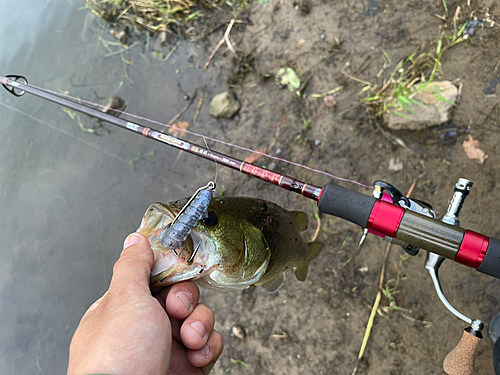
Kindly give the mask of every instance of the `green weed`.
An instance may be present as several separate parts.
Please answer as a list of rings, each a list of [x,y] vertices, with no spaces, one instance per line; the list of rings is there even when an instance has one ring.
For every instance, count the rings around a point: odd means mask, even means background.
[[[301,116],[303,124],[302,129],[305,131],[309,130],[311,127],[311,120],[306,118],[301,112]]]
[[[446,13],[447,15],[448,13],[448,9],[447,5],[446,0],[442,0],[443,6]]]
[[[241,360],[237,359],[230,358],[231,363],[235,364],[239,364],[245,366],[243,367],[247,367],[250,365]]]
[[[132,158],[129,162],[130,167],[131,165],[132,170],[136,169],[135,168],[135,163],[136,163],[141,159],[141,155],[136,155],[136,156]]]

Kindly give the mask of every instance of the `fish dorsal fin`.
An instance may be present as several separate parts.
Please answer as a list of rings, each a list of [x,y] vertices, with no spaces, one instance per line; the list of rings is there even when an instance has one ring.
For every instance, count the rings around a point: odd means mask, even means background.
[[[299,281],[303,281],[306,279],[308,272],[308,267],[311,261],[316,258],[321,251],[324,245],[323,243],[315,242],[311,242],[307,244],[309,250],[309,254],[307,259],[306,261],[302,266],[294,268],[295,274],[297,278]]]
[[[265,289],[268,293],[274,293],[278,291],[282,286],[285,280],[285,274],[284,272],[269,281],[262,284],[261,284]]]
[[[291,211],[294,217],[299,229],[301,232],[307,229],[308,225],[308,218],[306,214],[304,212],[300,211]]]

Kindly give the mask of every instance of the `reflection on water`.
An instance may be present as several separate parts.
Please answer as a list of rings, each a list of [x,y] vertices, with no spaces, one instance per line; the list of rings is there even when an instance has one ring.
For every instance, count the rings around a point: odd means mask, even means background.
[[[2,207],[0,226],[3,237],[0,267],[0,374],[48,374],[65,373],[70,339],[85,309],[106,290],[111,276],[112,265],[119,256],[123,239],[138,227],[144,212],[153,201],[172,201],[188,195],[214,176],[214,164],[183,154],[174,168],[179,152],[106,124],[97,135],[82,131],[77,122],[58,106],[29,95],[16,99],[1,89],[0,101],[25,112],[29,117],[0,105],[0,203]],[[167,62],[159,60],[138,45],[126,51],[106,32],[87,16],[83,1],[4,1],[0,2],[1,14],[12,14],[11,18],[4,18],[0,27],[2,39],[0,46],[0,74],[24,74],[32,84],[55,90],[67,90],[73,95],[94,101],[117,96],[123,98],[130,112],[167,123],[186,105],[183,95],[203,86],[205,79],[198,68],[206,59],[203,50],[188,42],[182,42]],[[92,128],[98,126],[93,119],[81,116],[83,127]],[[184,121],[192,121],[196,108],[195,104],[183,116]],[[203,111],[195,131],[202,133],[211,131],[203,126]]]
[[[0,66],[4,67],[11,67],[13,62],[16,64],[22,64],[23,60],[20,56],[30,56],[37,43],[47,36],[52,26],[63,27],[73,7],[64,2],[47,0],[36,1],[30,0],[2,0],[0,3],[0,11],[3,16],[0,25],[0,35],[2,35],[2,43],[0,43]]]

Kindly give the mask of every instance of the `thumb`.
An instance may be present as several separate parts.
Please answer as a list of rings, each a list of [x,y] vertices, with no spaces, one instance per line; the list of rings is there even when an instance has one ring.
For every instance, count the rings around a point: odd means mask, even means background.
[[[124,243],[124,249],[121,254],[113,269],[113,275],[110,287],[116,287],[120,289],[124,288],[128,289],[132,287],[138,287],[145,288],[149,293],[150,275],[154,262],[154,255],[147,238],[142,233],[131,233],[126,239]]]

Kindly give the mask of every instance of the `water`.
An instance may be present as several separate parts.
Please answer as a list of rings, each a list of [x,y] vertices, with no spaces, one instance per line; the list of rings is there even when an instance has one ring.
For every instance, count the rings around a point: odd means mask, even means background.
[[[0,333],[0,374],[53,374],[66,372],[69,343],[81,317],[90,304],[102,295],[108,287],[113,265],[120,253],[123,239],[138,227],[143,214],[152,202],[169,201],[188,196],[213,177],[215,168],[209,162],[184,154],[173,167],[179,152],[110,125],[98,129],[98,135],[86,133],[58,106],[27,94],[17,99],[1,88],[0,101],[29,114],[31,118],[0,105],[0,204],[2,208],[0,222],[3,245],[0,249]],[[107,31],[96,24],[87,10],[79,10],[84,1],[0,1],[0,13],[13,15],[0,23],[0,74],[24,74],[32,84],[55,90],[68,90],[73,95],[92,100],[118,95],[127,101],[127,111],[168,123],[186,104],[182,94],[190,94],[206,80],[197,68],[204,55],[195,43],[183,42],[167,62],[156,61],[151,53],[137,45],[124,54],[109,55],[100,38],[113,42]],[[189,122],[194,116],[197,100],[182,119]],[[98,126],[93,120],[82,116],[81,121],[86,128]],[[203,125],[204,111],[195,130],[202,133],[210,130]],[[110,45],[114,52],[122,47]]]

